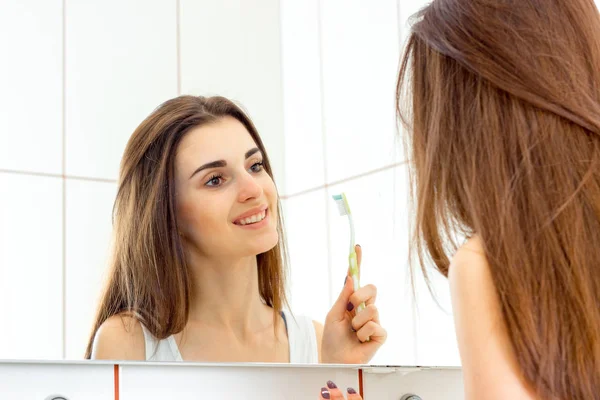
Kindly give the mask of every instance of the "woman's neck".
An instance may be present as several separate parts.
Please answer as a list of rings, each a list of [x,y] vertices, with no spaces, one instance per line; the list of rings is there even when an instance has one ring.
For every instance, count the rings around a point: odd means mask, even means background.
[[[188,264],[193,280],[189,319],[189,323],[199,323],[203,325],[228,330],[242,340],[273,326],[273,309],[265,304],[261,299],[258,284],[258,272],[256,256],[233,259],[214,260],[199,256],[188,255]]]

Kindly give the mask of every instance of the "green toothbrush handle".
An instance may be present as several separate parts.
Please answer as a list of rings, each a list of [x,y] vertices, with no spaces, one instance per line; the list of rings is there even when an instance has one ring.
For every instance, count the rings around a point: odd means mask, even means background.
[[[356,291],[360,288],[359,279],[359,272],[357,259],[356,252],[352,251],[349,255],[349,259],[350,273],[352,277],[353,281],[354,291]],[[364,310],[365,306],[364,302],[357,307],[357,313]]]

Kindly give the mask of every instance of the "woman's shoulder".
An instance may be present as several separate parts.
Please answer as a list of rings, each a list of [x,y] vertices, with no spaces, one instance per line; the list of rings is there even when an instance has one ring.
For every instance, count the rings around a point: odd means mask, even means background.
[[[477,264],[482,267],[488,267],[485,255],[483,243],[481,239],[478,235],[474,235],[465,242],[457,251],[452,259],[451,266],[463,266],[466,264]]]
[[[474,398],[483,398],[485,393],[493,393],[502,394],[506,397],[530,398],[531,393],[524,383],[502,314],[501,303],[494,283],[491,269],[485,255],[483,241],[477,236],[473,236],[456,253],[452,260],[448,274],[456,332],[462,364],[466,392],[471,394]]]
[[[145,360],[146,356],[145,351],[145,340],[142,325],[139,320],[130,314],[124,313],[112,316],[102,323],[95,335],[92,353],[92,359],[132,360]]]

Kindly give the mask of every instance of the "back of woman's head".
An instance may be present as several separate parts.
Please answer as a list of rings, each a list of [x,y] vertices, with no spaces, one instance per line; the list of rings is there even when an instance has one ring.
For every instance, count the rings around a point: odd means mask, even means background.
[[[240,107],[224,97],[181,96],[164,102],[144,120],[133,133],[125,149],[120,168],[119,185],[113,211],[114,239],[112,259],[106,287],[102,295],[86,353],[86,358],[90,358],[94,337],[101,324],[113,315],[124,313],[132,314],[156,337],[160,339],[181,331],[187,322],[192,289],[190,272],[186,264],[183,245],[177,220],[175,177],[175,160],[178,147],[185,135],[193,129],[218,122],[224,118],[234,118],[244,126],[261,152],[264,169],[272,179],[273,175],[265,148],[253,123]],[[257,256],[259,293],[264,303],[279,311],[287,303],[285,292],[285,243],[280,211],[277,226],[279,241],[274,248]]]
[[[501,303],[503,315],[520,366],[527,380],[543,398],[579,399],[600,398],[600,296],[600,88],[600,18],[593,0],[436,0],[416,15],[401,67],[398,85],[398,111],[409,132],[406,148],[411,159],[413,196],[417,207],[415,230],[416,248],[423,267],[430,258],[444,275],[448,273],[450,255],[457,247],[456,234],[479,234]]]

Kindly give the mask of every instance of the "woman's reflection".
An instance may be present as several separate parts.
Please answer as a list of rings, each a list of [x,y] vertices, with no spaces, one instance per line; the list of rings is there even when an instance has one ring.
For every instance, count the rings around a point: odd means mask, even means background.
[[[286,308],[283,230],[278,196],[266,151],[253,124],[240,108],[225,98],[182,96],[164,103],[142,122],[129,140],[121,163],[118,192],[114,207],[114,248],[111,269],[86,352],[86,358],[131,360],[220,362],[367,363],[386,339],[375,305],[376,289],[371,284],[353,292],[351,278],[347,280],[323,327],[308,317],[291,314]],[[363,302],[369,306],[356,315],[354,306]]]

